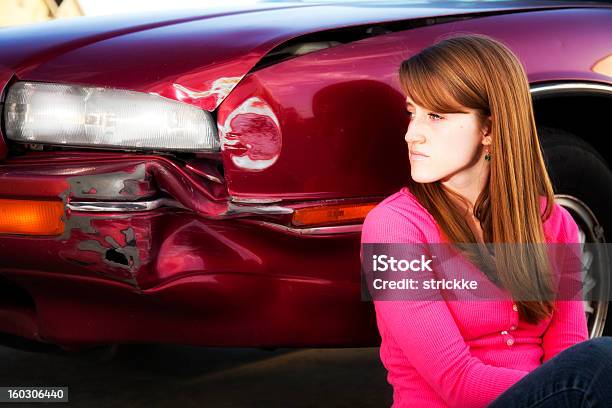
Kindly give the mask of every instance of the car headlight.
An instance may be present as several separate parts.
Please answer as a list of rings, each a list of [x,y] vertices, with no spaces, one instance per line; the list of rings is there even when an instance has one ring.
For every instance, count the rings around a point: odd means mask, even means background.
[[[45,83],[17,82],[9,89],[5,103],[4,119],[7,139],[29,143],[97,147],[154,150],[191,151],[218,151],[220,147],[215,123],[211,113],[193,106],[156,95],[124,90]]]

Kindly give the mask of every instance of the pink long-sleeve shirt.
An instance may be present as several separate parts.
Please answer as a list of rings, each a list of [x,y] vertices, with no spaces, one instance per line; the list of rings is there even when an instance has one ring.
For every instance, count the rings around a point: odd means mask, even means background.
[[[506,300],[466,302],[458,301],[384,301],[374,300],[378,328],[381,336],[380,357],[388,372],[387,380],[393,388],[393,407],[485,407],[506,390],[530,372],[563,350],[577,343],[589,339],[583,302],[574,300],[555,300],[556,309],[552,316],[535,325],[520,320],[516,305],[510,297]],[[434,218],[417,200],[407,187],[403,188],[385,199],[369,212],[363,224],[361,243],[446,243]],[[555,203],[551,216],[543,223],[544,232],[548,243],[579,243],[578,228],[567,210]],[[542,196],[541,205],[542,213],[546,202]]]

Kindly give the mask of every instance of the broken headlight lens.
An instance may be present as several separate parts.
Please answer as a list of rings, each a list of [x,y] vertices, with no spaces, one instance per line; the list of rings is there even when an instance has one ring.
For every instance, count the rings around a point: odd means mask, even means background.
[[[96,147],[153,150],[192,151],[219,151],[219,143],[215,121],[210,113],[193,106],[156,95],[125,90],[43,83],[17,82],[9,90],[5,103],[4,115],[6,135],[11,140],[28,143]]]

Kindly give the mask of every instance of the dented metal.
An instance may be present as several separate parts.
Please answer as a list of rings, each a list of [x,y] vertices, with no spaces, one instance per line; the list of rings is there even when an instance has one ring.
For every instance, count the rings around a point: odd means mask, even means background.
[[[66,207],[72,211],[81,212],[127,212],[150,211],[161,207],[186,208],[175,200],[169,199],[161,198],[149,201],[129,202],[106,201],[100,202],[91,202],[71,201],[66,204]]]
[[[102,213],[104,212],[115,213],[150,211],[165,207],[171,208],[188,209],[174,199],[157,199],[157,200],[138,202],[91,202],[71,201],[66,205],[69,210],[76,212],[95,212]],[[291,214],[295,211],[292,208],[274,205],[241,205],[229,202],[226,211],[216,216],[211,216],[207,218],[223,219],[224,218],[234,218],[238,216],[255,215],[268,215],[273,214],[277,215],[286,214]]]
[[[183,100],[186,98],[193,100],[198,100],[204,98],[214,98],[214,106],[217,107],[222,101],[227,96],[243,77],[244,76],[239,76],[235,77],[222,77],[214,80],[208,90],[198,90],[190,89],[186,86],[176,83],[172,85],[176,90],[185,94],[185,97],[180,96],[176,99]]]
[[[140,258],[136,244],[134,230],[130,227],[120,231],[125,237],[124,244],[120,244],[111,236],[106,236],[104,239],[109,246],[103,244],[96,240],[88,240],[80,242],[77,247],[80,251],[93,251],[102,255],[102,260],[112,266],[128,269],[132,273],[140,268]],[[118,254],[119,256],[113,255]]]
[[[119,171],[101,174],[97,174],[69,177],[67,180],[69,184],[70,188],[69,194],[71,198],[90,198],[102,200],[113,200],[117,199],[134,200],[151,194],[150,177],[147,180],[146,173],[146,165],[142,163],[135,166],[132,172]]]
[[[243,102],[226,117],[223,123],[218,125],[222,151],[229,151],[231,159],[235,166],[248,171],[259,171],[264,170],[273,165],[280,156],[282,145],[282,138],[279,121],[271,107],[260,97],[251,97]]]

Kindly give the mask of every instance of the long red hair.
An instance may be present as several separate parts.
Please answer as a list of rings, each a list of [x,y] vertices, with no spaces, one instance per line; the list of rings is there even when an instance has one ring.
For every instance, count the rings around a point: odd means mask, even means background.
[[[444,38],[401,63],[399,77],[402,89],[415,103],[434,112],[445,113],[461,111],[463,107],[475,109],[482,121],[491,116],[490,172],[488,182],[475,203],[473,212],[483,231],[484,241],[488,243],[546,243],[542,224],[552,213],[554,198],[553,188],[546,168],[537,133],[527,77],[519,60],[504,44],[487,36],[475,34]],[[516,300],[521,317],[528,322],[535,323],[550,315],[554,305],[552,299],[553,287],[548,256],[542,245],[495,245],[495,257],[480,256],[482,264],[496,281],[516,299],[527,296],[536,301]],[[436,220],[443,233],[452,243],[477,243],[477,238],[466,222],[464,213],[456,204],[457,200],[469,204],[465,198],[447,189],[438,181],[430,183],[418,183],[410,180],[408,188]],[[546,197],[545,211],[541,215],[540,196]]]

